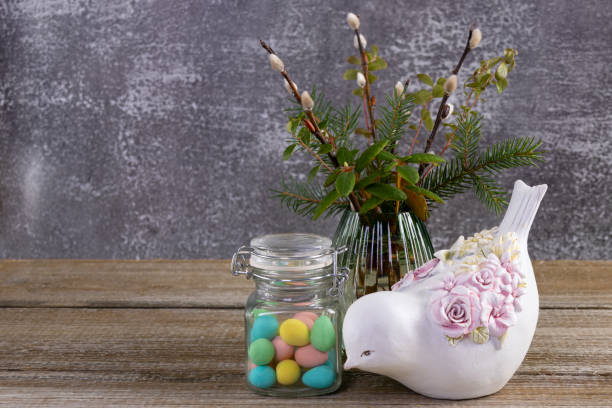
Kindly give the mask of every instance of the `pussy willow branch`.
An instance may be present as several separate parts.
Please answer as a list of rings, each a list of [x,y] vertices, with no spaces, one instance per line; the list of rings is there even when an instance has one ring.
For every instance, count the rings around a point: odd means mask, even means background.
[[[372,137],[375,142],[376,138],[376,134],[374,118],[373,114],[372,101],[370,97],[370,84],[368,72],[368,63],[367,56],[360,37],[359,29],[354,30],[357,40],[359,48],[362,69],[366,82],[364,89],[364,95],[367,102],[368,113],[369,113],[370,125],[369,129],[372,134]],[[367,122],[367,116],[366,118],[366,124]]]
[[[479,99],[479,95],[477,95],[474,100],[466,111],[460,116],[459,121],[467,119],[467,114],[472,110],[477,103]],[[439,154],[441,157],[450,146],[452,142],[456,135],[457,130],[454,130],[452,135],[448,139],[443,148]],[[418,182],[419,186],[422,180],[424,180],[431,171],[435,167],[434,164],[430,164],[427,168],[423,175]],[[471,89],[466,100],[466,106],[469,102],[473,93],[473,89]]]
[[[313,114],[312,111],[305,111],[305,112],[313,126],[313,130],[309,128],[321,144],[329,143],[327,139],[323,135]],[[293,95],[300,106],[302,105],[301,97],[294,83],[285,69],[281,73],[281,74],[291,87]],[[359,201],[354,193],[349,193],[349,199],[354,210],[359,212],[360,206]],[[331,152],[327,154],[335,168],[339,168],[340,165],[334,153]],[[262,40],[260,40],[260,45],[270,54],[277,55],[272,48]],[[324,166],[329,169],[328,165]]]
[[[435,122],[429,137],[428,137],[424,151],[426,153],[430,150],[434,140],[440,124],[442,120],[442,111],[450,95],[445,92],[441,102],[437,113]],[[475,24],[472,24],[471,28],[470,28],[465,48],[461,57],[458,63],[454,69],[453,68],[452,74],[457,75],[467,55],[471,50],[470,46],[470,42],[472,35],[473,31],[475,28]],[[426,168],[426,164],[421,163],[419,167],[419,175],[423,174]]]

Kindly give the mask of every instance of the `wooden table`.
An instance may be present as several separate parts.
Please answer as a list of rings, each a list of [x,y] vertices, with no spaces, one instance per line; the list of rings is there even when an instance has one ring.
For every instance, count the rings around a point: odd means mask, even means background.
[[[433,405],[456,404],[470,406],[514,405],[611,406],[612,400],[612,262],[551,261],[534,263],[541,296],[541,312],[537,331],[527,357],[509,384],[497,394],[476,400],[453,402],[425,398],[384,377],[361,372],[347,372],[341,390],[329,396],[293,400],[261,397],[248,391],[244,384],[243,305],[254,283],[230,275],[227,260],[193,261],[0,261],[0,406],[22,407],[31,406],[205,406],[265,405],[274,406],[344,405]]]

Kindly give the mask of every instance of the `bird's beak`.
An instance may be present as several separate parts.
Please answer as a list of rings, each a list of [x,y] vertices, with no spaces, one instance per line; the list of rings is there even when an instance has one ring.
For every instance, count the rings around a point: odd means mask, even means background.
[[[348,370],[354,367],[355,366],[351,360],[349,359],[348,358],[344,365],[344,370]]]

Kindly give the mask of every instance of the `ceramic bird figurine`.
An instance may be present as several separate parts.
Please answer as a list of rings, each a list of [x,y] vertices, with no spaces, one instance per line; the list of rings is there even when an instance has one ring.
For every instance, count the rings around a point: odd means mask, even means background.
[[[495,393],[504,386],[521,364],[531,343],[538,319],[539,301],[535,277],[527,249],[528,234],[539,205],[547,189],[546,185],[531,187],[519,180],[515,183],[509,207],[500,226],[465,239],[462,235],[450,249],[436,252],[435,258],[418,269],[409,273],[389,291],[370,294],[360,298],[349,307],[343,323],[343,335],[347,358],[344,369],[356,368],[388,376],[417,392],[434,398],[455,399],[473,398]]]

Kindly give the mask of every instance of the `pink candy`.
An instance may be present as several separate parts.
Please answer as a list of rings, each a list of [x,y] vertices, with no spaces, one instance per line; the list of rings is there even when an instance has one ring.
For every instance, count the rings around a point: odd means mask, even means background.
[[[328,353],[319,351],[311,344],[298,348],[295,353],[295,361],[302,367],[306,368],[310,368],[318,366],[324,364],[328,359]]]
[[[280,336],[276,336],[272,341],[275,349],[275,361],[280,361],[293,358],[294,353],[294,347],[286,343]]]
[[[309,330],[311,330],[315,322],[319,316],[315,313],[306,311],[302,312],[298,312],[292,317],[301,321],[306,324]]]

